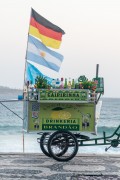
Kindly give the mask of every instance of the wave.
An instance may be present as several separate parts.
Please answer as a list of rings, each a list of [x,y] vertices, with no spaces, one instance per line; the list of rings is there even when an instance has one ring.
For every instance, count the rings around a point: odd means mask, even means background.
[[[97,130],[98,134],[102,134],[104,132],[108,135],[112,135],[118,127],[119,126],[113,127],[101,126],[102,127],[98,127]],[[119,130],[120,132],[120,129]]]
[[[6,133],[4,134],[14,133],[12,132],[17,133],[21,132],[22,128],[22,126],[14,125],[16,126],[12,125],[14,126],[8,125],[3,125],[1,126],[0,124],[0,134]]]
[[[6,124],[8,125],[2,124],[4,125],[0,124],[0,129],[3,128],[7,128],[5,129],[9,128],[7,129],[11,128],[15,128],[14,129],[18,127],[19,128],[23,127],[22,126],[18,124],[16,125],[12,125]]]

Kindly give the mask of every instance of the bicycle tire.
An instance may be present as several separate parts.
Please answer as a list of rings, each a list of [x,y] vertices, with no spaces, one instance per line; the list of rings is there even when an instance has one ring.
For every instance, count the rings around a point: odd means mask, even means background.
[[[65,162],[70,160],[77,154],[78,150],[78,142],[75,136],[75,135],[68,131],[63,131],[59,130],[61,131],[57,131],[53,133],[50,137],[48,141],[48,149],[49,153],[53,158],[54,159],[58,161]],[[55,146],[55,148],[53,148],[57,150],[58,147],[58,150],[61,144],[62,146],[62,142],[65,143],[65,141],[58,141],[58,145],[57,143],[56,146],[54,145],[54,139],[57,138],[58,134],[60,135],[61,134],[64,140],[64,138],[67,138],[68,144],[67,143],[68,148],[67,146],[67,151],[63,154],[60,156],[56,155],[59,153],[55,153],[52,147],[52,146],[54,147]],[[72,154],[70,154],[69,146],[71,148],[73,147],[74,148]]]

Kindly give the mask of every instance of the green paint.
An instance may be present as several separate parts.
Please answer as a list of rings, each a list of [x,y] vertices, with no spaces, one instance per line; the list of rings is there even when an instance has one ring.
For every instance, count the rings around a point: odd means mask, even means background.
[[[49,125],[50,124],[43,124],[42,126],[42,130],[65,130],[78,131],[80,130],[79,125],[71,125],[59,124],[61,125],[57,124],[58,125],[53,124]]]
[[[95,80],[97,84],[96,93],[104,93],[104,79],[101,77],[97,77],[99,78],[93,78],[94,82]]]
[[[28,127],[27,131],[41,131],[46,130],[54,131],[60,129],[72,131],[89,132],[95,132],[95,104],[93,103],[81,103],[77,104],[73,103],[40,103],[40,107],[38,112],[36,114],[35,107],[33,107],[33,105],[35,102],[29,101],[28,102],[28,123],[27,121]],[[37,103],[36,101],[36,105],[37,106],[38,101]],[[58,109],[60,110],[55,110]],[[37,114],[38,116],[35,115]]]
[[[48,90],[50,91],[46,90],[39,90],[40,96],[40,100],[77,100],[82,101],[80,100],[84,101],[82,100],[87,101],[88,99],[88,95],[89,91],[87,90],[83,90],[81,89],[77,90],[73,89],[75,90],[70,89],[72,90]]]
[[[63,120],[61,119],[45,119],[44,122],[46,124],[78,124],[78,120],[72,119]]]

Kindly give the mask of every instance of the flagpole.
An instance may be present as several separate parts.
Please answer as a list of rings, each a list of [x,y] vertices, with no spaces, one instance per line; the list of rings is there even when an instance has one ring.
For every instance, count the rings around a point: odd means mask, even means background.
[[[24,75],[23,89],[23,99],[24,97],[24,88],[26,81],[26,72],[27,60],[26,55],[27,57],[28,42],[28,37],[27,39],[27,44],[26,51],[25,62]],[[23,137],[22,135],[23,147],[23,154],[25,151],[25,142],[24,129],[24,122],[25,118],[23,116],[23,126],[22,131]],[[29,23],[28,34],[29,34],[30,25],[30,21],[29,19]],[[31,7],[30,19],[31,19],[32,9]],[[23,112],[24,112],[24,108],[25,108],[23,104]],[[26,102],[23,101],[23,103],[27,104],[26,103]],[[23,113],[23,114],[24,114],[25,113]],[[27,118],[27,117],[26,116],[26,118]]]
[[[26,66],[27,62],[27,58],[26,60],[27,55],[28,43],[28,37],[27,39],[27,45],[26,50],[25,63],[24,76],[24,82],[23,87],[24,89],[25,81],[26,69],[27,64]],[[28,36],[29,36],[30,23],[30,21],[29,19],[29,25],[28,32]],[[32,9],[31,7],[31,9],[30,18],[31,20]]]

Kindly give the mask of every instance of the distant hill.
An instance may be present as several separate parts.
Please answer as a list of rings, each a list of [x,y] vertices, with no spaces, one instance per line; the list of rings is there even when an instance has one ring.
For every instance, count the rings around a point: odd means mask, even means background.
[[[4,93],[2,92],[7,93],[7,92],[10,93],[14,92],[17,93],[22,93],[22,89],[13,89],[8,87],[0,86],[0,93]]]

